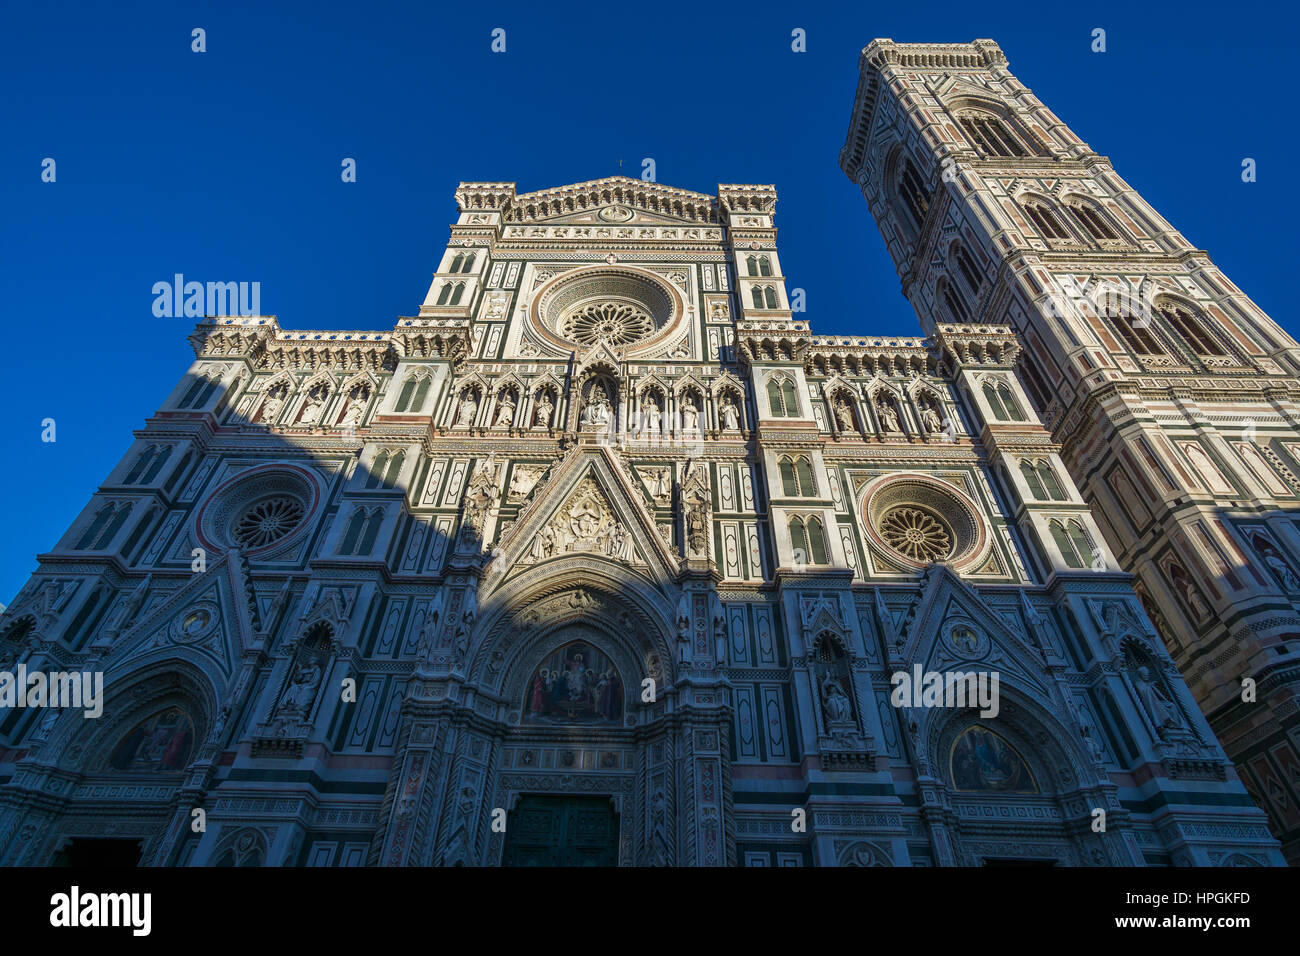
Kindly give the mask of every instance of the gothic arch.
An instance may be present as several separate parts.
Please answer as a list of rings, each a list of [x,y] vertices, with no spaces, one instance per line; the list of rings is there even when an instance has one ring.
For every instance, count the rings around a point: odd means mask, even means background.
[[[1109,807],[1100,791],[1102,783],[1091,754],[1084,752],[1078,728],[1068,727],[1037,696],[1007,681],[1005,672],[999,689],[1000,713],[992,719],[981,718],[975,709],[919,708],[925,768],[940,782],[942,802],[950,809],[964,802],[1031,807],[1035,804],[1053,808],[1060,819],[1043,819],[1032,811],[996,817],[997,822],[974,821],[958,812],[951,832],[957,864],[977,865],[986,857],[1066,855],[1061,862],[1070,865],[1130,863],[1129,851],[1115,827],[1105,835],[1095,835],[1080,827],[1079,792],[1084,792],[1086,807]],[[973,728],[994,733],[1020,757],[1033,780],[1033,786],[1002,792],[987,789],[965,790],[955,785],[951,757],[959,738]]]
[[[478,638],[469,663],[470,678],[484,680],[497,692],[506,687],[507,674],[522,682],[528,675],[518,676],[521,656],[547,635],[573,624],[605,622],[610,626],[611,638],[628,653],[640,655],[634,672],[646,673],[650,656],[657,656],[665,681],[672,676],[675,657],[671,641],[672,623],[664,615],[662,609],[676,605],[643,574],[602,557],[572,555],[550,561],[543,567],[527,569],[487,596],[480,608]]]
[[[62,764],[83,774],[117,773],[106,767],[108,759],[127,733],[153,715],[170,707],[178,707],[186,712],[192,724],[194,737],[191,746],[191,759],[198,754],[217,712],[218,691],[210,675],[192,663],[173,656],[141,669],[105,680],[105,688],[116,688],[115,692],[105,694],[103,716],[96,721],[91,735],[86,735],[86,726],[79,710],[66,711],[48,733],[46,746],[51,752],[60,754]]]

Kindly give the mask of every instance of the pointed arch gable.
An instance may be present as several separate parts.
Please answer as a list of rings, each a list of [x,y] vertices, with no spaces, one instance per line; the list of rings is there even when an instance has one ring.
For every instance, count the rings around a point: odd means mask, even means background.
[[[1042,670],[1042,652],[989,607],[978,593],[949,568],[942,565],[933,565],[918,600],[919,614],[908,630],[902,652],[903,659],[910,663],[920,663],[924,670],[942,671],[954,668],[980,668],[990,654],[997,654],[1001,688],[1015,687],[1050,706],[1051,694],[1039,675]],[[962,660],[954,653],[947,636],[946,627],[958,617],[965,618],[981,631],[987,643],[979,655]]]
[[[573,639],[564,632],[575,624],[603,633],[606,650],[619,649],[612,655],[627,687],[635,688],[657,665],[662,676],[661,684],[672,680],[676,671],[671,637],[673,625],[663,611],[675,605],[653,581],[610,562],[589,565],[576,558],[564,558],[558,565],[527,569],[480,602],[476,644],[467,668],[471,679],[483,680],[499,692],[508,707],[518,710],[525,682],[541,658]],[[554,573],[570,563],[582,571],[579,578]]]
[[[665,582],[674,578],[679,568],[678,558],[658,531],[652,515],[647,509],[644,489],[614,457],[616,453],[602,446],[575,449],[575,454],[563,460],[548,476],[541,494],[535,494],[500,545],[501,555],[496,559],[511,570],[495,582],[494,588],[501,589],[518,572],[519,562],[526,561],[534,540],[585,480],[591,479],[599,490],[614,517],[630,534],[636,550],[646,563],[646,568],[636,570],[652,581]],[[616,564],[615,560],[593,553],[587,553],[588,559]],[[546,567],[552,567],[554,559],[547,559]]]

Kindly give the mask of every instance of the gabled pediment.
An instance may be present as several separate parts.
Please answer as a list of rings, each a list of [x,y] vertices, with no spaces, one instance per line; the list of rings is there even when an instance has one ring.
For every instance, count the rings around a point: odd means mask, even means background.
[[[106,658],[104,669],[107,681],[118,673],[136,670],[149,663],[171,659],[181,659],[193,662],[205,672],[226,681],[231,679],[246,648],[253,642],[260,627],[247,597],[246,576],[235,550],[224,554],[203,573],[193,576],[188,582],[138,618],[118,639]]]
[[[926,672],[981,671],[998,672],[1001,682],[1041,697],[1048,696],[1042,652],[997,614],[981,597],[954,572],[944,565],[934,565],[929,572],[913,613],[909,612],[903,637],[902,662],[909,668],[919,663]]]
[[[625,466],[616,452],[603,446],[578,447],[555,468],[500,545],[500,554],[495,560],[508,570],[498,581],[508,581],[516,568],[530,567],[564,557],[580,556],[615,562],[659,580],[675,577],[679,560],[655,526],[648,494],[629,466]]]
[[[643,225],[698,226],[716,225],[718,221],[715,196],[624,176],[617,176],[515,195],[510,201],[505,218],[508,223],[546,223],[550,225],[571,224],[577,226],[610,227]]]

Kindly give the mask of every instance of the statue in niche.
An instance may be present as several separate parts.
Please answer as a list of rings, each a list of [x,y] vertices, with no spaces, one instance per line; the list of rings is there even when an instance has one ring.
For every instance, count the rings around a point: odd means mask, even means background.
[[[1173,583],[1184,599],[1193,616],[1194,622],[1199,623],[1205,620],[1210,613],[1209,609],[1195,587],[1180,566],[1176,564],[1169,564],[1168,571]]]
[[[730,396],[728,395],[723,398],[719,411],[724,431],[736,431],[740,429],[739,418],[739,413],[737,407]]]
[[[1252,539],[1252,544],[1256,553],[1267,566],[1271,569],[1285,589],[1292,591],[1300,590],[1300,580],[1274,547],[1259,535],[1255,535]]]
[[[701,492],[696,488],[685,501],[687,538],[690,549],[695,552],[703,552],[707,544],[707,527],[706,502]]]
[[[670,470],[665,467],[655,469],[651,472],[652,486],[652,494],[655,499],[665,499],[669,497],[671,493],[671,489]]]
[[[857,430],[852,411],[848,404],[842,398],[836,397],[834,404],[834,411],[837,423],[842,431],[851,431],[856,432]]]
[[[652,434],[659,434],[661,430],[662,415],[657,403],[652,395],[647,394],[642,401],[642,420],[645,430]]]
[[[852,711],[849,699],[831,673],[827,672],[823,676],[820,687],[823,708],[828,727],[852,723]]]
[[[323,671],[320,662],[313,654],[298,664],[289,686],[286,690],[280,708],[282,714],[295,714],[305,719],[315,698],[317,688],[323,676]]]
[[[694,405],[692,396],[688,394],[683,399],[682,412],[681,410],[682,417],[683,431],[688,432],[693,432],[698,430],[698,408]]]
[[[309,394],[307,403],[300,418],[300,424],[313,425],[318,422],[324,409],[325,401],[328,392],[324,385],[317,385]]]
[[[1152,675],[1148,667],[1140,664],[1136,669],[1136,687],[1139,698],[1153,725],[1162,736],[1165,728],[1172,728],[1180,725],[1176,706]]]
[[[471,388],[463,393],[459,405],[455,427],[469,427],[473,425],[478,406],[477,395]]]
[[[603,386],[598,383],[594,386],[583,410],[581,424],[586,425],[608,425],[611,419],[611,406]]]
[[[263,406],[260,420],[267,424],[272,424],[277,420],[283,409],[288,388],[282,383],[271,390]]]
[[[883,397],[877,401],[877,412],[882,426],[882,430],[886,432],[900,432],[900,425],[898,413],[889,399]]]
[[[359,387],[352,391],[346,405],[343,417],[340,423],[343,428],[354,428],[359,425],[369,396],[365,390]]]
[[[516,407],[512,394],[506,391],[499,398],[494,427],[509,427],[513,424]]]
[[[688,596],[684,593],[680,598],[676,616],[677,638],[679,649],[680,661],[684,663],[689,662],[692,636],[692,628],[690,616]]]
[[[931,401],[927,400],[921,403],[920,410],[920,418],[923,429],[928,433],[938,433],[943,430],[942,419],[938,412],[935,408]]]
[[[464,501],[464,512],[465,516],[460,532],[461,541],[467,543],[477,536],[481,546],[483,533],[487,517],[501,495],[497,485],[497,468],[492,455],[480,463],[471,477],[465,492]]]
[[[553,405],[547,392],[543,392],[538,395],[534,411],[534,422],[537,427],[549,428],[552,421]]]

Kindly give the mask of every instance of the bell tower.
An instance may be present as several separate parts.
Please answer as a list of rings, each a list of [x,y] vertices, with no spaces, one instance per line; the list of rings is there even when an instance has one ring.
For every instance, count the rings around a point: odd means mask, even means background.
[[[1242,778],[1270,819],[1291,863],[1300,862],[1300,714],[1295,706],[1300,669],[1300,346],[1092,150],[1009,72],[1005,55],[991,39],[964,44],[903,44],[878,39],[862,50],[860,80],[839,165],[864,195],[926,334],[933,336],[953,325],[1007,325],[1020,338],[1017,375],[1103,533]]]

